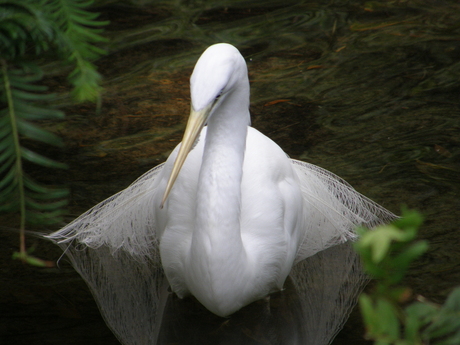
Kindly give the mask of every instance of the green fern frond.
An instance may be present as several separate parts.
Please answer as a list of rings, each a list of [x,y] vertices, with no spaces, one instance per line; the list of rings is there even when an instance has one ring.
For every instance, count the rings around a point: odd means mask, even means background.
[[[99,28],[109,22],[96,20],[99,14],[87,11],[87,7],[92,5],[94,1],[78,0],[18,0],[10,1],[0,0],[0,56],[7,61],[11,61],[15,58],[25,56],[32,49],[37,55],[52,48],[62,55],[66,61],[74,66],[74,70],[69,76],[69,80],[73,87],[72,94],[77,101],[93,101],[97,99],[101,90],[100,83],[102,79],[92,62],[107,52],[96,45],[108,41],[99,34],[103,31]]]
[[[36,84],[44,77],[42,71],[36,64],[28,63],[34,56],[50,50],[58,54],[64,62],[75,65],[68,78],[73,85],[73,95],[79,101],[99,99],[101,77],[92,62],[106,52],[95,44],[106,41],[101,35],[100,27],[107,24],[96,20],[99,15],[86,10],[94,1],[78,0],[0,0],[0,212],[20,212],[20,251],[14,257],[35,265],[47,266],[51,263],[31,257],[25,246],[25,222],[45,224],[51,224],[59,221],[63,214],[63,207],[66,203],[67,190],[62,188],[53,188],[40,185],[27,176],[23,168],[24,161],[51,168],[64,168],[65,165],[22,146],[24,138],[59,147],[63,143],[59,137],[43,129],[37,121],[44,120],[63,119],[63,112],[38,105],[52,100],[54,96],[45,94],[47,87]]]
[[[9,66],[6,61],[2,60],[0,83],[0,100],[5,106],[0,112],[0,171],[3,177],[0,183],[0,191],[1,211],[19,211],[21,215],[21,229],[26,222],[41,217],[41,220],[48,219],[45,223],[49,224],[50,220],[59,221],[59,218],[55,218],[57,210],[62,212],[62,208],[66,201],[62,200],[68,193],[66,189],[60,188],[52,188],[39,185],[24,173],[23,168],[24,160],[43,166],[55,168],[65,168],[64,164],[54,161],[23,146],[21,142],[23,138],[31,139],[56,146],[62,145],[61,139],[55,135],[44,130],[32,121],[54,118],[63,118],[63,113],[54,109],[48,109],[37,106],[35,102],[41,102],[47,99],[49,95],[40,94],[47,89],[33,83],[41,79],[42,72],[38,67],[28,64]]]
[[[100,91],[100,86],[101,76],[91,62],[107,52],[95,45],[96,44],[108,41],[100,35],[101,30],[96,28],[109,23],[95,20],[100,14],[90,12],[85,9],[94,3],[92,0],[49,0],[48,4],[51,10],[49,14],[56,23],[59,28],[59,40],[63,51],[68,61],[76,67],[69,75],[69,80],[74,87],[72,93],[75,99],[79,101],[89,100],[93,101],[97,99]]]
[[[45,17],[43,12],[39,10],[41,1],[36,1],[35,4],[31,1],[20,0],[18,1],[0,1],[0,56],[4,59],[11,60],[17,57],[25,55],[27,51],[32,49],[37,55],[49,49],[50,43],[54,38],[55,32],[53,28],[53,23],[48,21]]]

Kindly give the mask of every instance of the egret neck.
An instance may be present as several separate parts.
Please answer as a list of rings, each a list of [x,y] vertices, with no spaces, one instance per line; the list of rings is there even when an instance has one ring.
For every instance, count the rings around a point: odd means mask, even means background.
[[[216,112],[210,114],[197,191],[196,218],[192,239],[190,257],[188,262],[191,279],[189,286],[195,296],[206,305],[206,301],[212,299],[212,307],[218,300],[227,316],[229,306],[225,306],[227,301],[232,301],[232,309],[237,310],[247,303],[248,296],[241,292],[246,290],[248,279],[252,274],[252,265],[248,264],[248,258],[242,241],[240,220],[241,206],[241,186],[246,139],[249,121],[249,85],[247,77],[229,91],[221,96],[216,107]],[[209,286],[204,296],[200,296],[203,286]],[[235,298],[241,300],[235,305]],[[198,281],[194,281],[195,277],[200,277]],[[193,289],[196,283],[198,288]]]

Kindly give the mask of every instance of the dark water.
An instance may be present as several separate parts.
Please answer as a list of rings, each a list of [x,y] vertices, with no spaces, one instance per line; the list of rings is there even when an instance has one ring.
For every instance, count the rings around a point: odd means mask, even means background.
[[[36,172],[40,180],[67,184],[72,190],[69,220],[103,199],[125,187],[142,173],[165,160],[170,151],[180,140],[189,108],[188,79],[196,59],[209,44],[228,41],[238,47],[247,60],[251,79],[253,125],[278,143],[290,156],[319,165],[345,178],[359,191],[396,213],[402,203],[422,211],[427,218],[420,235],[431,243],[429,252],[413,266],[405,282],[415,292],[439,303],[460,280],[460,234],[459,230],[460,152],[460,5],[455,1],[373,1],[330,1],[321,3],[305,1],[233,1],[223,6],[217,1],[156,1],[150,4],[146,1],[135,5],[109,3],[97,10],[112,21],[106,32],[110,40],[109,55],[96,62],[106,80],[101,115],[96,115],[94,104],[72,105],[65,95],[64,79],[53,74],[46,81],[54,89],[63,91],[62,103],[67,113],[67,121],[49,127],[66,139],[67,147],[63,152],[49,152],[71,167],[67,172]],[[6,231],[1,233],[0,344],[117,344],[116,339],[106,327],[85,284],[63,259],[60,269],[38,269],[10,261],[10,254],[17,249],[17,234]],[[359,317],[354,315],[333,344],[363,344]],[[38,244],[37,255],[53,261],[61,255],[60,249],[31,237],[28,242]],[[5,216],[0,219],[4,227],[17,227],[14,216]],[[249,333],[256,345],[266,343],[260,334]]]

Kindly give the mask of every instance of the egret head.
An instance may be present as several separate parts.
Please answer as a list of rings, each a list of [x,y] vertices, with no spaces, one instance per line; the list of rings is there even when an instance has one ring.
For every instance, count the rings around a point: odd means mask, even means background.
[[[161,206],[162,208],[185,160],[201,130],[206,123],[208,119],[230,93],[236,89],[236,85],[240,83],[243,87],[248,87],[247,67],[244,59],[240,53],[234,46],[224,43],[220,43],[211,46],[203,53],[196,64],[190,80],[191,98],[191,110],[180,149],[175,161],[162,201]]]
[[[240,53],[234,46],[224,43],[220,43],[211,46],[203,53],[196,64],[190,80],[191,98],[191,103],[192,111],[199,111],[210,105],[222,100],[228,92],[234,89],[237,83],[243,81],[247,81],[247,68],[244,59]]]

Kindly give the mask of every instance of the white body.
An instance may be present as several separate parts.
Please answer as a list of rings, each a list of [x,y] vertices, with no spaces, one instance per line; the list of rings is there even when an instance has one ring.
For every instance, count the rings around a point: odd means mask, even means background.
[[[190,152],[163,209],[159,208],[160,199],[156,198],[155,208],[162,263],[173,291],[181,297],[192,294],[211,311],[221,316],[228,315],[253,301],[260,299],[274,291],[282,289],[283,284],[291,269],[299,246],[299,237],[303,229],[303,201],[298,177],[290,160],[277,144],[253,128],[248,127],[244,159],[238,168],[238,157],[231,159],[233,147],[217,162],[207,163],[215,167],[215,174],[204,171],[200,177],[206,132],[205,128],[196,147]],[[177,153],[177,148],[168,159],[158,178],[159,198],[164,189]],[[229,199],[235,202],[229,205]]]

